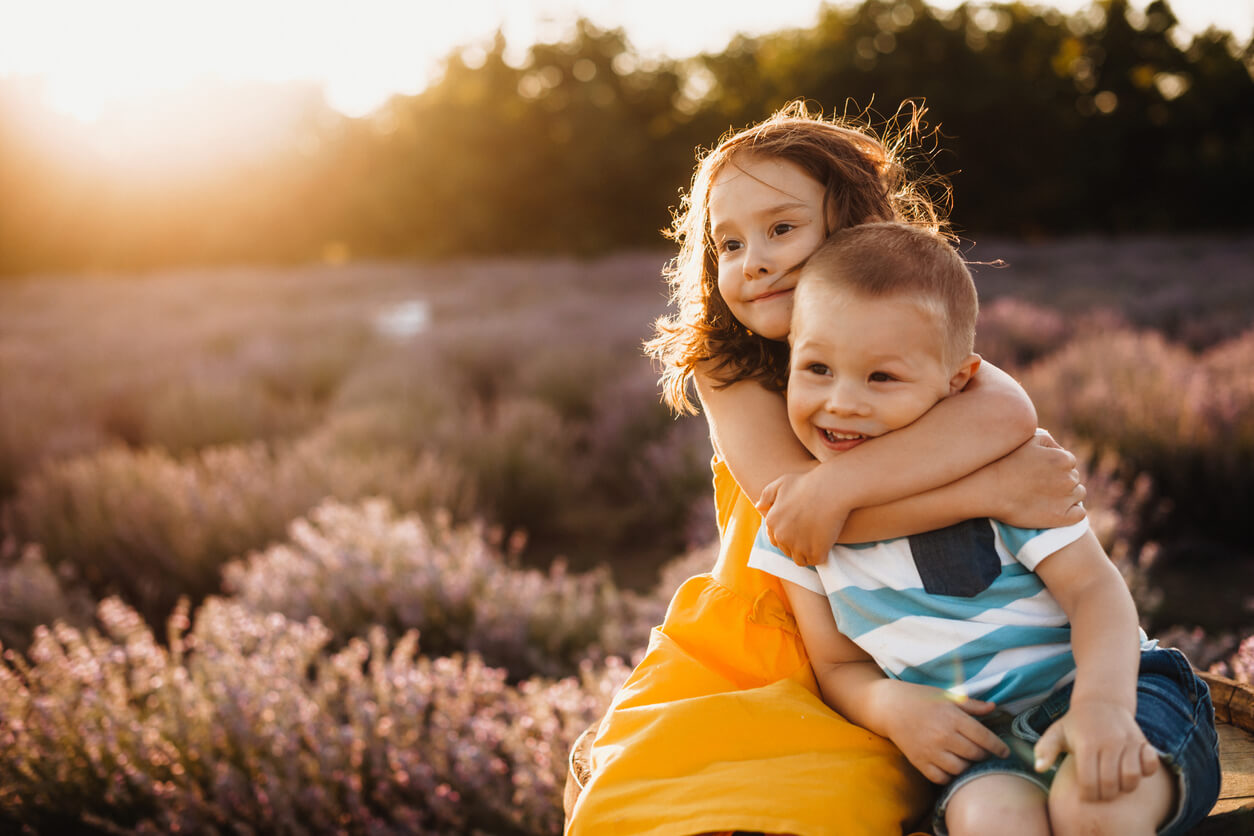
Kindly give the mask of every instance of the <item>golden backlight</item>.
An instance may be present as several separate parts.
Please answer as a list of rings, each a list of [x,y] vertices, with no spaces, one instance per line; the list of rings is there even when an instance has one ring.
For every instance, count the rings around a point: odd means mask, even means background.
[[[598,0],[461,0],[452,4],[413,0],[0,0],[0,84],[15,77],[36,80],[41,104],[71,120],[57,130],[81,133],[93,154],[116,163],[158,167],[181,155],[202,156],[210,150],[230,154],[232,147],[274,134],[269,106],[257,107],[266,94],[246,95],[227,125],[207,126],[185,116],[203,112],[202,122],[220,120],[242,82],[307,82],[321,87],[328,106],[352,118],[369,114],[395,93],[417,93],[430,79],[444,56],[458,47],[485,43],[498,30],[505,33],[515,56],[521,60],[531,42],[564,37],[580,14],[603,26],[622,27],[641,53],[691,54],[721,50],[734,33],[813,24],[820,0],[779,0],[771,4],[738,4],[711,15],[707,3],[657,0],[615,5]],[[1250,31],[1254,6],[1230,0],[1192,0],[1174,5],[1184,28],[1196,32],[1213,22],[1239,33]],[[1090,0],[1053,0],[1052,4],[1071,12],[1091,6]],[[930,0],[937,8],[952,8],[959,0]],[[1150,0],[1133,0],[1139,10]]]
[[[407,0],[365,0],[349,2],[282,0],[0,0],[0,94],[22,100],[20,131],[37,136],[41,146],[67,158],[106,168],[156,176],[271,154],[278,143],[295,152],[309,152],[309,126],[324,106],[349,117],[366,116],[396,93],[415,93],[427,83],[443,56],[458,45],[484,41],[503,18],[505,8],[496,0],[433,10],[427,3]]]

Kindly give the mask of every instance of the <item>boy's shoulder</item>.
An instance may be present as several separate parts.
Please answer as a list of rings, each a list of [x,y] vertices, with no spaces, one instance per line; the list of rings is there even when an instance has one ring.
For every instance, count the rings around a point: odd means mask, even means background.
[[[819,577],[819,566],[801,566],[797,564],[770,541],[765,524],[761,524],[751,547],[748,562],[750,568],[757,569],[820,594],[827,594]]]
[[[1033,529],[1021,528],[995,519],[989,521],[1005,549],[1019,561],[1030,568],[1035,568],[1041,561],[1083,536],[1090,529],[1087,517],[1077,523],[1063,527],[1043,529]]]

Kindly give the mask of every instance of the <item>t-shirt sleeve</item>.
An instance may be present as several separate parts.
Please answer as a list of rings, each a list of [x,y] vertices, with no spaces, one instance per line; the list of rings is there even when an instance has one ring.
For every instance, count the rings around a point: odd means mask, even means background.
[[[796,584],[821,595],[826,595],[815,566],[800,566],[771,543],[764,526],[760,526],[750,553],[748,564],[751,567]]]
[[[1036,567],[1047,557],[1080,538],[1090,528],[1087,518],[1079,522],[1065,527],[1046,529],[1022,529],[996,520],[992,521],[1005,547],[1021,563],[1029,569],[1035,571]]]

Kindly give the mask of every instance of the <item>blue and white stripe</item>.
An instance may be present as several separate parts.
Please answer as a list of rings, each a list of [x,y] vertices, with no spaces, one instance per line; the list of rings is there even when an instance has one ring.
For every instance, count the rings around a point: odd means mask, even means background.
[[[997,703],[1001,708],[1015,713],[1037,702],[1075,677],[1068,617],[1033,570],[1046,557],[1087,532],[1087,521],[1064,528],[1035,531],[1018,529],[990,519],[1001,570],[986,589],[970,598],[926,592],[907,538],[833,549],[826,562],[815,567],[799,567],[769,542],[764,529],[759,531],[748,564],[828,597],[840,631],[870,654],[889,676],[906,681],[930,685]]]

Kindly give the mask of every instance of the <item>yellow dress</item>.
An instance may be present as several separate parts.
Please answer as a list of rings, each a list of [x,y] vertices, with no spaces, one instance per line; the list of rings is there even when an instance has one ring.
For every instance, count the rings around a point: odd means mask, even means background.
[[[930,802],[929,786],[890,742],[846,721],[823,704],[779,580],[747,566],[749,551],[761,518],[723,463],[713,463],[715,499],[722,548],[712,572],[690,578],[675,593],[662,626],[653,630],[647,652],[614,700],[598,731],[590,756],[591,776],[572,812],[567,836],[639,835],[676,836],[731,830],[816,836],[882,836],[904,832],[925,813]]]

